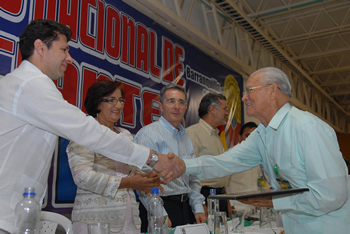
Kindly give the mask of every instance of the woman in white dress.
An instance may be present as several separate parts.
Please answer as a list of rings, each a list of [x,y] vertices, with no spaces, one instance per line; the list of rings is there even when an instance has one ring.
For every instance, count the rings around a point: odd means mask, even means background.
[[[133,189],[148,193],[154,187],[160,187],[160,183],[165,183],[155,174],[145,173],[141,173],[136,167],[119,162],[114,161],[102,155],[90,151],[71,141],[67,148],[69,163],[74,181],[78,187],[73,209],[72,214],[73,228],[74,234],[87,233],[87,224],[94,223],[110,223],[110,233],[122,233],[133,234],[140,233],[140,229],[141,221],[139,217],[139,210]],[[128,137],[133,141],[133,137],[129,131],[115,125],[119,119],[123,110],[125,102],[125,93],[121,83],[117,81],[105,80],[100,80],[92,85],[88,90],[84,105],[88,114],[94,117],[99,123],[108,127],[119,134],[123,134]]]

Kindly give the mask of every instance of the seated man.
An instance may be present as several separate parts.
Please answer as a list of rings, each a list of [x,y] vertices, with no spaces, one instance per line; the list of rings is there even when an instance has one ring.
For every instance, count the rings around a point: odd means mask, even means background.
[[[222,154],[225,150],[219,135],[218,126],[226,124],[228,113],[226,97],[221,94],[215,93],[207,93],[202,99],[199,106],[198,113],[200,118],[198,123],[186,128],[186,132],[191,139],[196,157],[199,157],[203,155],[217,155]],[[208,180],[201,180],[202,187],[201,192],[206,198],[210,195],[210,189],[216,189],[216,194],[221,194],[225,193],[225,188],[228,184],[229,176]],[[228,201],[224,200],[219,200],[219,209],[226,212],[229,217],[230,214],[228,207]]]
[[[180,122],[181,122],[187,108],[187,96],[184,88],[171,83],[163,88],[160,93],[160,101],[159,106],[163,116],[157,121],[142,128],[135,136],[135,141],[140,144],[160,153],[168,152],[172,152],[184,159],[194,158],[195,156],[191,141]],[[173,227],[180,225],[199,223],[204,223],[206,219],[203,207],[204,196],[200,194],[201,186],[200,180],[195,175],[183,175],[179,178],[174,180],[163,187],[165,192],[164,195],[161,195],[164,202],[164,207],[167,213]],[[147,217],[147,210],[143,207],[147,207],[147,197],[142,194],[138,194],[142,203],[140,206],[140,216],[142,223],[141,232],[146,232],[148,224]],[[141,171],[146,172],[152,169],[148,166],[144,166]]]

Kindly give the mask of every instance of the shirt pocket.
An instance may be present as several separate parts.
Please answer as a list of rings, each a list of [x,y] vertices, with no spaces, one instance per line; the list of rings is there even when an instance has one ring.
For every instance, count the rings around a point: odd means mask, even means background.
[[[299,187],[305,184],[306,178],[306,174],[301,164],[298,163],[297,160],[295,152],[292,151],[294,150],[289,150],[285,152],[284,152],[281,157],[280,157],[276,160],[276,164],[272,166],[277,166],[278,170],[278,177],[289,182],[293,188]]]

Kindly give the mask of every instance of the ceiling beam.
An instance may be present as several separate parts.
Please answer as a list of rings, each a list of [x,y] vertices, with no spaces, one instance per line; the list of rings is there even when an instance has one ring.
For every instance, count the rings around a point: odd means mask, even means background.
[[[310,3],[310,1],[308,1],[300,2],[292,4],[291,3],[287,4],[283,1],[280,1],[285,5],[283,6],[271,8],[267,10],[258,11],[253,13],[248,14],[249,17],[254,18],[260,18],[269,17],[273,15],[286,13],[287,11],[290,12],[299,9],[300,11],[300,7],[303,7],[303,10],[306,11],[307,9],[308,8],[322,5],[328,0],[324,0],[316,2],[314,1]]]
[[[299,42],[303,40],[312,39],[316,39],[320,37],[324,37],[330,35],[337,34],[345,32],[349,32],[350,28],[349,24],[348,26],[343,26],[335,27],[328,29],[322,30],[315,32],[308,32],[304,34],[300,34],[295,36],[285,37],[284,38],[282,37],[276,40],[276,43],[288,43]]]
[[[341,105],[350,105],[350,101],[345,101],[341,103],[343,104]]]
[[[347,66],[343,67],[330,69],[326,69],[317,71],[308,72],[311,77],[311,75],[322,74],[333,73],[345,71],[350,70],[350,66]]]
[[[169,29],[169,25],[172,25],[176,26],[177,30],[168,29],[175,34],[181,32],[179,35],[180,37],[186,35],[187,40],[190,38],[192,42],[198,47],[204,51],[211,54],[218,54],[222,57],[215,57],[220,61],[229,66],[235,64],[234,70],[235,70],[245,77],[254,72],[254,70],[248,65],[221,46],[217,42],[213,40],[205,34],[175,13],[168,8],[157,0],[142,0],[136,1],[122,0],[126,3],[136,9],[140,9],[141,12],[140,4],[141,5],[152,12],[146,15],[153,19],[158,23]],[[164,18],[164,21],[160,20]]]
[[[269,23],[279,22],[286,19],[290,18],[290,15],[293,15],[293,17],[297,17],[314,14],[322,10],[326,11],[333,10],[342,9],[348,6],[349,2],[348,1],[340,2],[337,0],[329,0],[329,1],[322,3],[311,5],[308,9],[304,9],[306,8],[305,6],[302,10],[299,8],[295,8],[286,12],[287,11],[282,11],[278,13],[267,16],[262,17],[262,18],[266,23],[271,24]]]
[[[288,53],[281,48],[268,34],[264,32],[262,28],[257,25],[250,17],[248,17],[244,10],[243,10],[236,4],[234,0],[226,0],[224,1],[220,1],[221,4],[217,3],[219,9],[223,2],[229,4],[236,12],[232,17],[227,12],[226,14],[240,26],[244,30],[249,33],[252,37],[262,45],[290,69],[294,71],[298,75],[312,86],[322,95],[329,101],[331,105],[335,106],[339,111],[349,119],[350,117],[350,113],[345,110],[339,103],[335,101],[333,97],[328,94],[321,86],[312,79],[312,77],[293,60]],[[221,9],[225,12],[225,9]]]
[[[350,81],[345,81],[343,82],[329,83],[325,83],[320,86],[324,87],[336,86],[345,85],[350,85]]]
[[[346,95],[350,94],[350,90],[346,90],[348,91],[344,91],[338,92],[330,93],[331,96],[337,96]]]
[[[347,54],[344,52],[349,52],[350,54],[350,47],[345,47],[347,48],[342,48],[330,50],[323,52],[319,52],[311,53],[303,55],[297,56],[292,57],[293,60],[302,60],[315,59],[323,57],[325,57],[333,55],[342,54]]]

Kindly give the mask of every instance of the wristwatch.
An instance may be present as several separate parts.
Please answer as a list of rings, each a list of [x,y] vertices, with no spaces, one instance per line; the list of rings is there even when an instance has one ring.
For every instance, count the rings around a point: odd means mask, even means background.
[[[151,156],[151,161],[148,165],[153,168],[156,163],[158,162],[159,158],[158,153],[155,151],[154,150]]]

